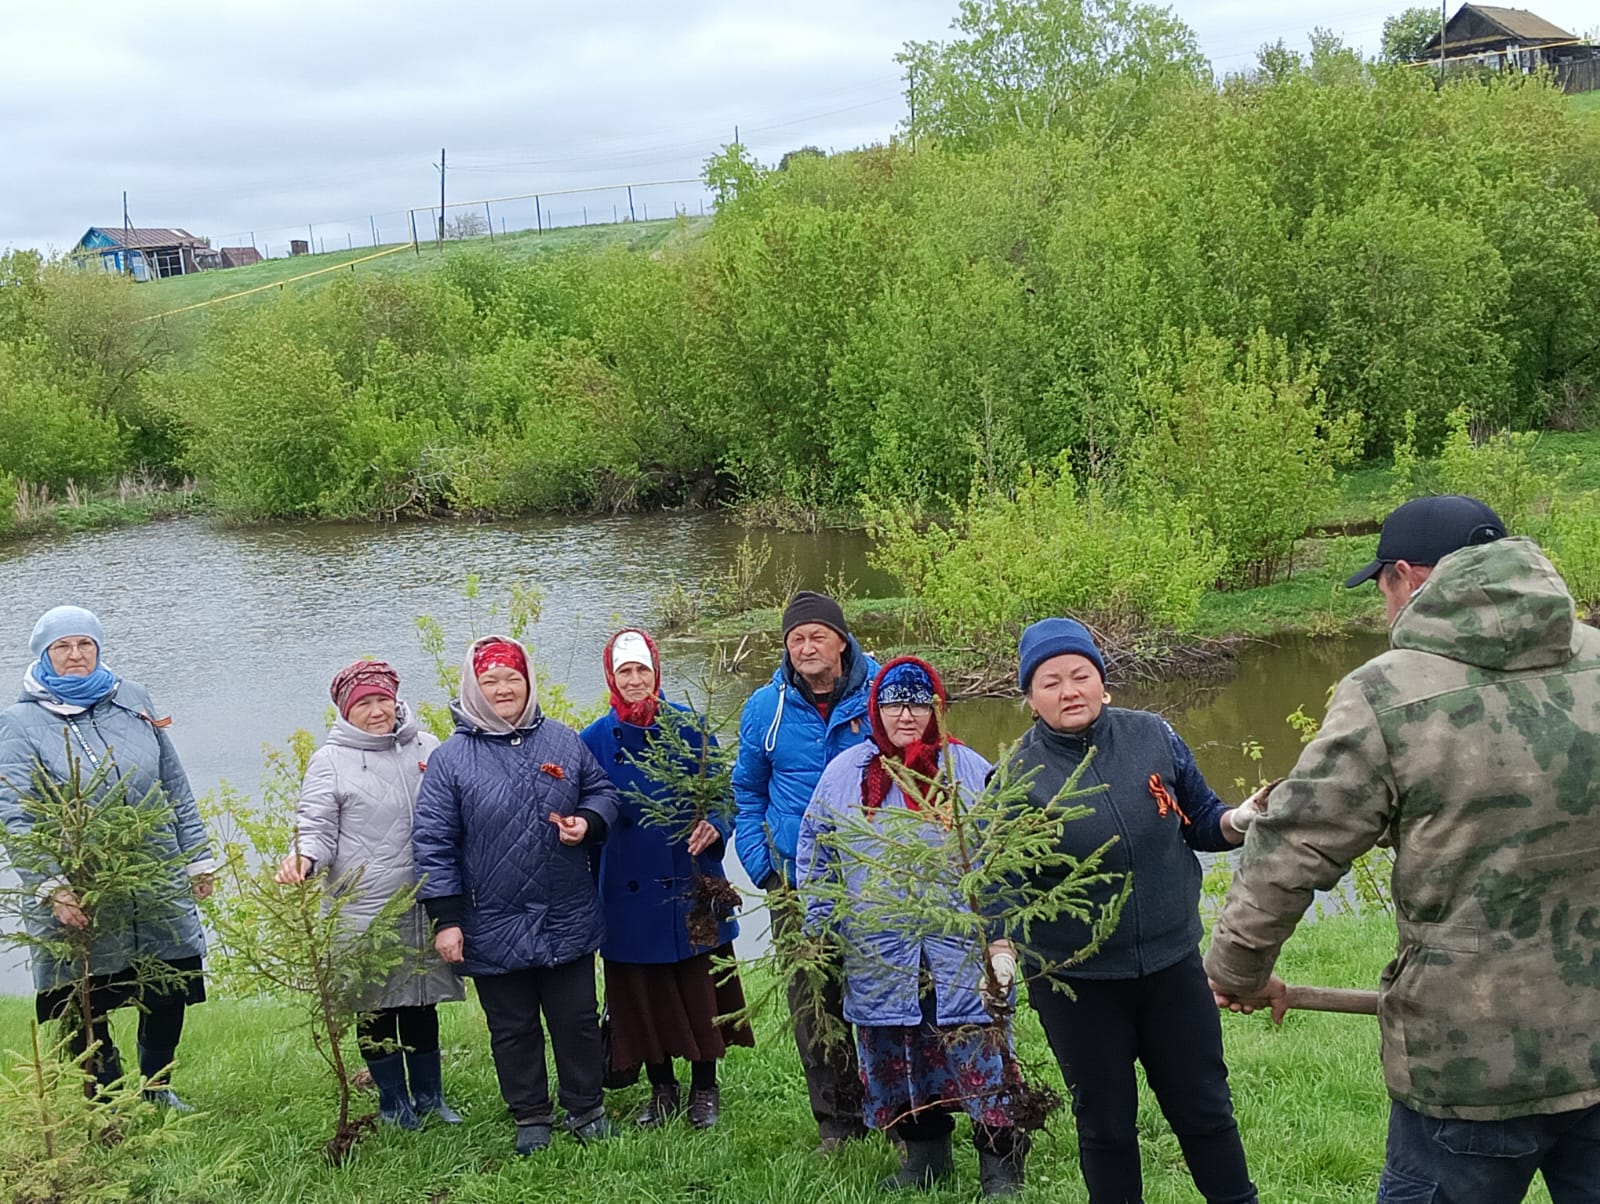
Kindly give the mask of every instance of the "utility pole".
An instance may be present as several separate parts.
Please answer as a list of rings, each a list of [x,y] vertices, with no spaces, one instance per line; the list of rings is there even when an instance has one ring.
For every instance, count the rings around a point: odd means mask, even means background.
[[[124,261],[124,269],[129,275],[132,271],[131,260],[131,254],[127,249],[131,234],[131,224],[129,219],[127,203],[127,191],[123,190],[124,241],[124,248],[119,257]]]
[[[1439,63],[1438,68],[1438,82],[1441,87],[1444,81],[1446,52],[1445,48],[1447,17],[1447,8],[1448,0],[1441,0]]]
[[[446,175],[446,157],[445,148],[442,147],[440,161],[435,165],[440,174],[440,207],[438,223],[438,240],[441,250],[445,235],[445,197]]]

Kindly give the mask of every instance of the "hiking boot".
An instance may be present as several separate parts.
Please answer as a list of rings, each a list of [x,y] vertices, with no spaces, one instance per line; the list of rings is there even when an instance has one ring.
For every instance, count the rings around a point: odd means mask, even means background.
[[[167,1077],[176,1057],[176,1050],[151,1050],[139,1044],[137,1051],[140,1073],[148,1085],[141,1093],[145,1101],[178,1113],[192,1112],[193,1108],[178,1097],[170,1088]]]
[[[906,1160],[898,1173],[880,1182],[880,1190],[889,1191],[911,1188],[930,1188],[953,1177],[954,1173],[951,1136],[947,1134],[931,1140],[906,1140]]]
[[[572,1128],[573,1136],[582,1144],[586,1145],[608,1139],[616,1135],[616,1128],[602,1110],[597,1116]]]
[[[637,1125],[642,1128],[653,1128],[658,1127],[670,1120],[680,1109],[681,1104],[679,1086],[675,1083],[669,1084],[652,1085],[649,1101],[637,1112],[635,1119]]]
[[[690,1124],[696,1129],[708,1129],[716,1125],[720,1117],[720,1093],[717,1087],[692,1089],[690,1093],[687,1115]]]
[[[553,1140],[553,1123],[547,1120],[535,1121],[520,1121],[516,1123],[515,1152],[517,1156],[524,1157],[547,1149]]]

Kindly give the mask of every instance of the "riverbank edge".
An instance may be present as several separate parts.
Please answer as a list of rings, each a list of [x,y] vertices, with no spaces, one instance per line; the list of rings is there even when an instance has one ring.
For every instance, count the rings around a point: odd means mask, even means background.
[[[182,1139],[123,1164],[114,1149],[100,1154],[107,1175],[128,1174],[129,1198],[164,1204],[329,1204],[463,1200],[478,1204],[569,1203],[580,1198],[683,1202],[815,1199],[837,1204],[882,1204],[876,1182],[895,1167],[888,1144],[876,1137],[823,1160],[814,1155],[815,1133],[792,1040],[778,1025],[781,990],[757,1022],[757,1048],[734,1050],[721,1066],[722,1123],[707,1133],[695,1132],[679,1121],[651,1133],[625,1123],[645,1098],[645,1084],[607,1093],[606,1110],[624,1124],[619,1139],[584,1149],[561,1133],[548,1153],[528,1160],[511,1157],[512,1127],[498,1095],[481,1008],[471,1005],[441,1007],[446,1092],[466,1122],[411,1134],[384,1128],[358,1145],[348,1165],[336,1171],[317,1157],[334,1113],[327,1077],[292,1009],[269,1001],[228,999],[214,991],[212,1000],[190,1012],[174,1082],[199,1114],[182,1121]],[[1371,1202],[1381,1165],[1387,1108],[1372,1018],[1292,1012],[1280,1030],[1262,1016],[1221,1018],[1236,1108],[1254,1178],[1267,1199]],[[1385,915],[1335,915],[1304,925],[1285,948],[1280,970],[1291,983],[1372,988],[1394,951],[1394,923]],[[1138,1112],[1149,1204],[1175,1204],[1195,1198],[1180,1149],[1146,1088]],[[1023,1202],[1082,1198],[1072,1122],[1060,1113],[1034,1143]],[[1033,1013],[1024,1006],[1017,1015],[1016,1040],[1022,1061],[1047,1085],[1062,1089],[1060,1076]],[[931,1204],[969,1199],[978,1177],[964,1121],[956,1141],[957,1184],[927,1197]],[[0,1047],[26,1049],[32,999],[0,998]],[[123,1048],[131,1051],[135,1015],[124,1008],[113,1024]],[[746,995],[754,999],[773,985],[758,967],[744,971]],[[13,1142],[34,1131],[23,1116],[6,1113]],[[357,1108],[372,1109],[373,1097],[361,1096]],[[27,1107],[14,1096],[7,1108]]]
[[[1279,638],[1302,637],[1337,640],[1386,630],[1382,599],[1375,588],[1344,590],[1344,568],[1324,567],[1269,585],[1246,590],[1209,592],[1203,600],[1193,628],[1187,632],[1158,631],[1135,643],[1103,643],[1111,679],[1157,681],[1212,676],[1226,672],[1235,655],[1246,646]],[[903,597],[841,599],[847,621],[865,647],[880,659],[908,653],[925,657],[939,668],[953,699],[1016,695],[1016,643],[1013,637],[952,646],[920,637],[919,607],[913,598]],[[705,618],[665,637],[679,642],[720,645],[719,663],[736,668],[756,653],[776,658],[781,652],[781,606],[764,606],[726,615]],[[1376,536],[1340,537],[1361,558],[1351,560],[1350,572],[1371,557]]]

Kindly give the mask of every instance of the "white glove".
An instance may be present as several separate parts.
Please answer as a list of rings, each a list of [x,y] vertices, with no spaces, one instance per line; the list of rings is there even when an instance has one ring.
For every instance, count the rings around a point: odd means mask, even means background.
[[[1267,809],[1267,798],[1273,788],[1281,782],[1281,778],[1263,785],[1239,805],[1227,812],[1228,820],[1234,831],[1241,836],[1245,835],[1249,827],[1259,815],[1264,814]]]
[[[1011,988],[1015,982],[1017,966],[1015,952],[1009,941],[1001,940],[990,943],[988,947],[990,974],[985,975],[980,987],[980,993],[986,1008],[995,1016],[1000,1017],[1009,1013]]]

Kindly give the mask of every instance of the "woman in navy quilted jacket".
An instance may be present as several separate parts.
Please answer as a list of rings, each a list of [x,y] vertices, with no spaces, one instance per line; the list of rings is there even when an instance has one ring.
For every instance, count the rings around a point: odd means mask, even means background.
[[[516,1152],[527,1155],[549,1146],[555,1121],[547,1081],[541,1011],[554,1049],[559,1095],[568,1129],[584,1144],[612,1134],[602,1103],[603,1063],[596,999],[594,954],[604,936],[603,916],[586,845],[599,844],[617,814],[617,793],[608,776],[572,729],[542,714],[526,649],[508,637],[488,636],[471,644],[462,671],[459,697],[451,702],[456,732],[431,756],[418,797],[413,833],[415,867],[423,882],[419,894],[436,926],[435,948],[458,972],[474,977],[490,1031],[492,1052],[501,1091],[516,1123]]]

